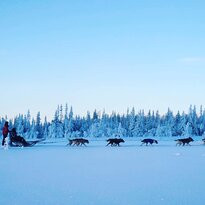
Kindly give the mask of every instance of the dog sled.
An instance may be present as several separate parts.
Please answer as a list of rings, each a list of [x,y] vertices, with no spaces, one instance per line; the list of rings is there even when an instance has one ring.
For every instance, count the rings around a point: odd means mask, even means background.
[[[44,140],[45,139],[41,139],[33,141],[27,141],[22,137],[17,135],[16,129],[14,128],[13,128],[10,133],[10,141],[9,146],[14,147],[31,147]]]

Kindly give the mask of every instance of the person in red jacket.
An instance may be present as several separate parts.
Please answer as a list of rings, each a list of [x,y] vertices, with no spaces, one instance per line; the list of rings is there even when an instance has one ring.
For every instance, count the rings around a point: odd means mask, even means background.
[[[2,146],[4,146],[5,140],[8,135],[9,131],[9,127],[8,122],[7,120],[4,125],[2,133],[3,135]]]

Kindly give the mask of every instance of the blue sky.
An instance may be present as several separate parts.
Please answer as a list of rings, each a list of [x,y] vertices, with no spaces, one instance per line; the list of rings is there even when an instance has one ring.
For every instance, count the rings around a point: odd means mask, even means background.
[[[145,0],[141,1],[133,0],[122,1],[118,0],[106,1],[94,0],[80,1],[58,0],[17,0],[11,1],[1,0],[0,5],[0,59],[1,87],[0,116],[7,115],[11,117],[19,113],[25,113],[29,108],[34,116],[38,110],[44,115],[52,116],[57,105],[67,102],[74,107],[75,114],[84,114],[87,110],[104,109],[108,112],[114,110],[121,113],[126,112],[127,107],[133,106],[137,109],[151,109],[158,110],[162,113],[166,111],[169,106],[173,111],[182,110],[187,111],[190,104],[205,105],[205,68],[205,40],[204,36],[205,30],[205,1],[175,0],[171,1],[157,0]]]

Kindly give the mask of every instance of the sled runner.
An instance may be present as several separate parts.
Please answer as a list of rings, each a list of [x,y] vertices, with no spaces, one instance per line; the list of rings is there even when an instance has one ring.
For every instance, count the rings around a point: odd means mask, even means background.
[[[13,140],[11,141],[10,142],[10,146],[13,147],[31,147],[44,140],[27,141],[25,141],[23,142],[19,140]]]

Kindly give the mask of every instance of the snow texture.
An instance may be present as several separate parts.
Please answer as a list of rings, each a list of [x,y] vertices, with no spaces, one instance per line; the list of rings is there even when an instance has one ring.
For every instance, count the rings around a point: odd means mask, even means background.
[[[87,147],[65,147],[66,141],[56,143],[40,144],[30,148],[11,148],[7,150],[0,149],[0,204],[5,205],[101,205],[188,205],[203,205],[205,200],[204,190],[205,184],[205,146],[199,141],[195,141],[192,146],[176,147],[174,141],[160,141],[159,145],[147,146],[140,146],[139,139],[128,140],[119,147],[105,147],[106,143],[105,140],[96,140],[92,139]]]

